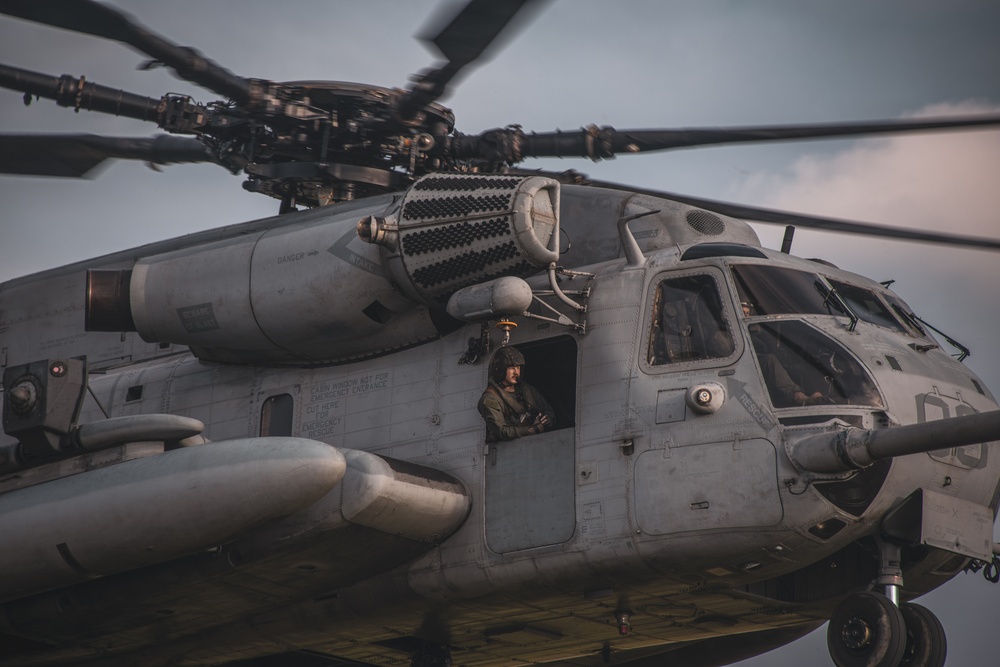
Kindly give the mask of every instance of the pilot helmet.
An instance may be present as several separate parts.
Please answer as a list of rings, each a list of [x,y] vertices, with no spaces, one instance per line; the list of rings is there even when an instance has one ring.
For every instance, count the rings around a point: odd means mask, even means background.
[[[501,347],[494,355],[491,362],[490,371],[491,380],[498,383],[505,379],[507,368],[515,366],[525,366],[525,359],[521,352],[515,347]]]

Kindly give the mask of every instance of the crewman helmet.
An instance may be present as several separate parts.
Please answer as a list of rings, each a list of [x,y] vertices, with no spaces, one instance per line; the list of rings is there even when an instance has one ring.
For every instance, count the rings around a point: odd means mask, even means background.
[[[523,355],[516,347],[501,347],[494,355],[491,362],[490,371],[491,379],[495,382],[499,383],[505,379],[507,368],[525,365],[525,360]]]

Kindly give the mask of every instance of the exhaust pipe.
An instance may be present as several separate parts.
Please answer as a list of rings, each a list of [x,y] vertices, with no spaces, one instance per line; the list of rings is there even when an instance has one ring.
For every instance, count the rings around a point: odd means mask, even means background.
[[[804,437],[792,446],[790,456],[794,464],[804,470],[816,473],[839,473],[863,469],[881,459],[1000,440],[1000,410],[885,429],[869,430],[850,427],[834,433],[824,433]]]

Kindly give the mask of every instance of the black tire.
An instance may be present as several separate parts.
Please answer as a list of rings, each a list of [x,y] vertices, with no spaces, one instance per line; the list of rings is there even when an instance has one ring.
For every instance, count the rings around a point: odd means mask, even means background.
[[[903,616],[906,628],[907,640],[903,659],[900,665],[907,667],[944,667],[947,651],[947,643],[944,628],[936,616],[929,609],[917,604],[908,603],[902,605],[900,610]]]
[[[906,649],[906,626],[901,611],[885,596],[872,592],[865,592],[844,599],[835,609],[829,623],[827,637],[829,653],[837,667],[899,667]]]

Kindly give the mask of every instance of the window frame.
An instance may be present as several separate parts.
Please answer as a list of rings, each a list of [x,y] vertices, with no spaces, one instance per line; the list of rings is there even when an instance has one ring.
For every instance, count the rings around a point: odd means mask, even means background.
[[[296,413],[297,403],[294,396],[289,391],[278,391],[267,396],[261,400],[258,412],[258,437],[293,437],[296,431]],[[288,433],[272,433],[270,428],[265,434],[265,426],[270,426],[274,420],[274,409],[282,409],[282,417],[287,417]],[[287,398],[287,407],[278,403],[284,403]]]
[[[639,367],[645,374],[654,375],[692,370],[719,368],[732,365],[742,355],[744,348],[744,336],[736,314],[731,287],[723,270],[715,266],[701,266],[661,272],[654,275],[647,283],[641,318],[642,334],[638,351],[639,357]],[[669,280],[683,279],[690,277],[707,277],[713,281],[719,299],[723,320],[733,339],[733,349],[728,356],[657,364],[651,363],[649,353],[654,335],[657,303],[656,298],[661,284]]]
[[[835,289],[851,310],[857,315],[860,322],[902,335],[912,336],[910,329],[901,321],[898,314],[879,291],[869,286],[858,285],[849,281],[824,274],[824,279],[831,288]],[[878,319],[870,314],[870,308],[866,313],[869,317],[855,309],[854,298],[842,293],[841,286],[843,286],[871,294],[882,307],[886,315],[896,326],[890,326],[880,321],[872,321]]]

